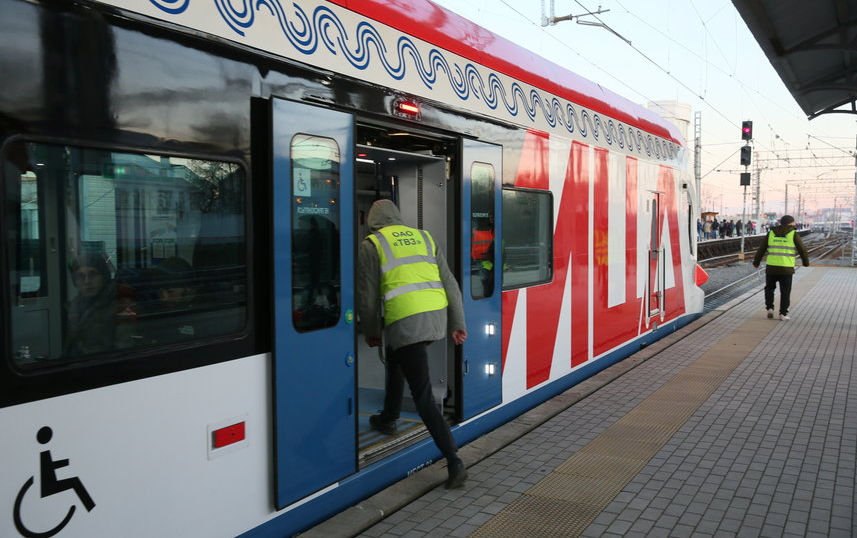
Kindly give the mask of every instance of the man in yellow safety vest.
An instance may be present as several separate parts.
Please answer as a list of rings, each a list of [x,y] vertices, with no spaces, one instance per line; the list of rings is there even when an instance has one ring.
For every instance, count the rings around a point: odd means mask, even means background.
[[[467,477],[466,467],[457,455],[457,447],[449,428],[433,397],[429,375],[426,347],[433,341],[444,338],[449,330],[455,344],[461,345],[467,337],[461,293],[441,251],[427,231],[405,226],[398,208],[391,200],[377,200],[368,213],[369,234],[361,244],[358,254],[357,290],[361,327],[366,342],[371,348],[381,345],[383,331],[387,347],[385,399],[382,413],[369,417],[370,425],[379,432],[390,435],[394,433],[401,408],[404,380],[408,383],[419,414],[448,464],[448,478],[445,485],[449,489],[461,487]]]
[[[766,271],[766,285],[764,289],[764,298],[767,311],[767,318],[773,319],[774,315],[774,291],[778,283],[780,288],[780,297],[779,320],[789,321],[790,294],[793,276],[795,272],[795,258],[799,254],[805,267],[810,265],[808,254],[799,236],[795,230],[794,217],[785,214],[780,220],[780,226],[771,229],[768,234],[766,242],[762,244],[757,251],[752,264],[758,268],[763,258],[767,252]]]

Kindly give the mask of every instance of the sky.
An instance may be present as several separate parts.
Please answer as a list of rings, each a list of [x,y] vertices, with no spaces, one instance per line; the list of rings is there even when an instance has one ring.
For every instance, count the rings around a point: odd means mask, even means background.
[[[808,121],[729,0],[554,0],[555,16],[584,15],[543,28],[541,2],[534,0],[434,0],[437,4],[475,22],[640,105],[650,101],[675,100],[691,106],[688,146],[693,147],[695,111],[701,112],[701,141],[702,209],[740,218],[744,213],[744,190],[739,181],[742,120],[753,120],[754,164],[760,168],[760,212],[808,214],[827,208],[854,208],[855,150],[857,143],[857,114],[828,114]],[[747,215],[754,213],[753,188],[747,188],[746,201]],[[543,0],[546,15],[552,0]]]

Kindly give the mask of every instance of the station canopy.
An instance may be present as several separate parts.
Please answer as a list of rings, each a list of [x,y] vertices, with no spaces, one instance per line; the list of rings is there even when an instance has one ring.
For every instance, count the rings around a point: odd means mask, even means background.
[[[811,119],[823,114],[840,113],[857,114],[857,4],[857,0],[731,0],[771,63],[803,111]]]

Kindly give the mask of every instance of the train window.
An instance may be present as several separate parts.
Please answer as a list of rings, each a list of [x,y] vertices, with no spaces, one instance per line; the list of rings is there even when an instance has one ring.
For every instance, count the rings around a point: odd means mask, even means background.
[[[474,300],[493,296],[494,274],[494,199],[495,169],[490,164],[475,162],[471,168],[471,224],[472,228],[471,241],[471,294]]]
[[[550,282],[552,277],[553,223],[552,193],[545,191],[503,188],[503,235],[502,239],[503,257],[503,289],[510,289]]]
[[[339,175],[341,155],[338,145],[333,139],[300,134],[292,138],[291,149],[292,175],[292,296],[293,322],[296,329],[303,332],[334,326],[340,317],[341,273],[339,256],[340,246],[340,182]]]
[[[659,250],[661,247],[660,243],[659,226],[658,228],[659,217],[658,200],[656,198],[651,200],[651,210],[652,218],[651,222],[650,245],[651,243],[650,250],[654,252]]]
[[[7,208],[7,267],[12,298],[9,315],[12,352],[17,366],[26,369],[54,366],[84,360],[108,360],[133,348],[148,348],[235,333],[244,328],[246,315],[244,201],[245,181],[242,169],[234,163],[92,149],[51,144],[16,142],[4,149]]]
[[[689,252],[695,253],[694,244],[695,244],[694,240],[695,236],[698,240],[701,234],[701,222],[698,226],[693,220],[694,216],[693,211],[693,206],[688,203],[688,230]]]
[[[32,171],[26,171],[20,175],[18,206],[18,252],[15,258],[17,263],[14,269],[17,273],[17,293],[23,297],[29,297],[45,294],[43,258],[39,248],[41,233],[39,213],[39,197],[37,177]]]

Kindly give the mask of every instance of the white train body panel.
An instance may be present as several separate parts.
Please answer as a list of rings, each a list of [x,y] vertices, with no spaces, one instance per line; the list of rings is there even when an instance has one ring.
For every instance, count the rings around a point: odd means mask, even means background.
[[[295,185],[310,175],[278,176],[299,165],[280,149],[293,122],[310,132],[317,127],[312,110],[334,111],[357,142],[343,148],[340,172],[372,146],[359,138],[365,125],[391,133],[398,128],[445,143],[437,157],[411,149],[407,155],[421,171],[448,169],[442,179],[450,189],[476,181],[447,163],[467,162],[470,139],[498,149],[495,190],[498,222],[511,214],[499,209],[505,192],[550,195],[549,245],[538,244],[528,256],[549,256],[549,278],[527,285],[496,288],[488,314],[468,318],[471,348],[448,347],[449,408],[457,441],[466,443],[692,320],[702,311],[703,294],[695,283],[695,195],[688,173],[688,150],[672,126],[634,104],[500,39],[485,45],[489,33],[427,2],[367,2],[272,1],[260,6],[217,0],[117,0],[80,4],[65,15],[47,4],[0,0],[0,14],[33,22],[37,10],[109,30],[117,49],[105,68],[110,88],[93,90],[95,96],[69,95],[68,109],[104,102],[117,123],[101,130],[78,118],[50,120],[51,107],[14,92],[0,109],[0,131],[8,171],[15,164],[12,147],[23,140],[32,155],[61,143],[66,161],[81,147],[144,157],[173,168],[218,154],[245,178],[244,227],[231,223],[208,235],[196,230],[193,239],[231,245],[230,233],[242,230],[246,289],[243,330],[223,329],[216,337],[105,355],[104,362],[72,362],[69,369],[32,369],[15,354],[26,344],[15,310],[30,297],[5,285],[6,369],[0,373],[7,399],[0,400],[0,511],[0,536],[201,536],[279,536],[297,533],[435,460],[439,454],[430,439],[375,457],[361,443],[343,457],[336,453],[339,438],[327,437],[312,408],[346,415],[355,437],[363,438],[372,378],[379,371],[373,351],[363,346],[346,296],[353,291],[343,278],[340,317],[330,322],[354,335],[355,346],[323,368],[356,376],[344,400],[308,386],[304,402],[287,400],[283,382],[294,359],[317,360],[305,330],[292,331],[291,309],[280,311],[284,284],[298,286],[284,240],[293,236],[279,202],[278,185]],[[470,222],[453,223],[457,205],[470,218],[465,204],[471,195],[465,188],[446,196],[449,230],[439,238],[460,275],[470,315],[486,304],[472,298],[477,266],[468,264]],[[304,493],[291,493],[287,465],[328,451],[347,468],[333,479],[320,479]],[[355,163],[354,184],[341,200],[357,213],[342,212],[341,236],[359,241],[362,231],[360,173]],[[36,75],[10,58],[37,45],[8,32],[0,41],[0,66],[24,77]],[[45,341],[63,341],[53,322],[64,310],[58,299],[45,308]],[[65,490],[40,497],[47,461]],[[421,116],[405,117],[388,108],[405,98],[421,104]],[[47,181],[38,169],[7,174],[7,182]],[[110,203],[117,179],[90,169]],[[221,77],[223,95],[246,96],[233,102],[207,87],[205,81]],[[354,277],[354,251],[346,249],[341,271]],[[176,231],[149,244],[171,247]],[[83,67],[72,57],[62,60],[70,73]],[[61,267],[55,288],[70,288]],[[110,234],[123,227],[122,214],[110,223]],[[286,417],[311,414],[293,428]],[[296,102],[306,117],[286,116]],[[87,511],[80,484],[96,505]],[[16,267],[6,267],[4,275],[17,279]],[[510,268],[499,254],[494,267]],[[245,122],[226,134],[236,117]]]

